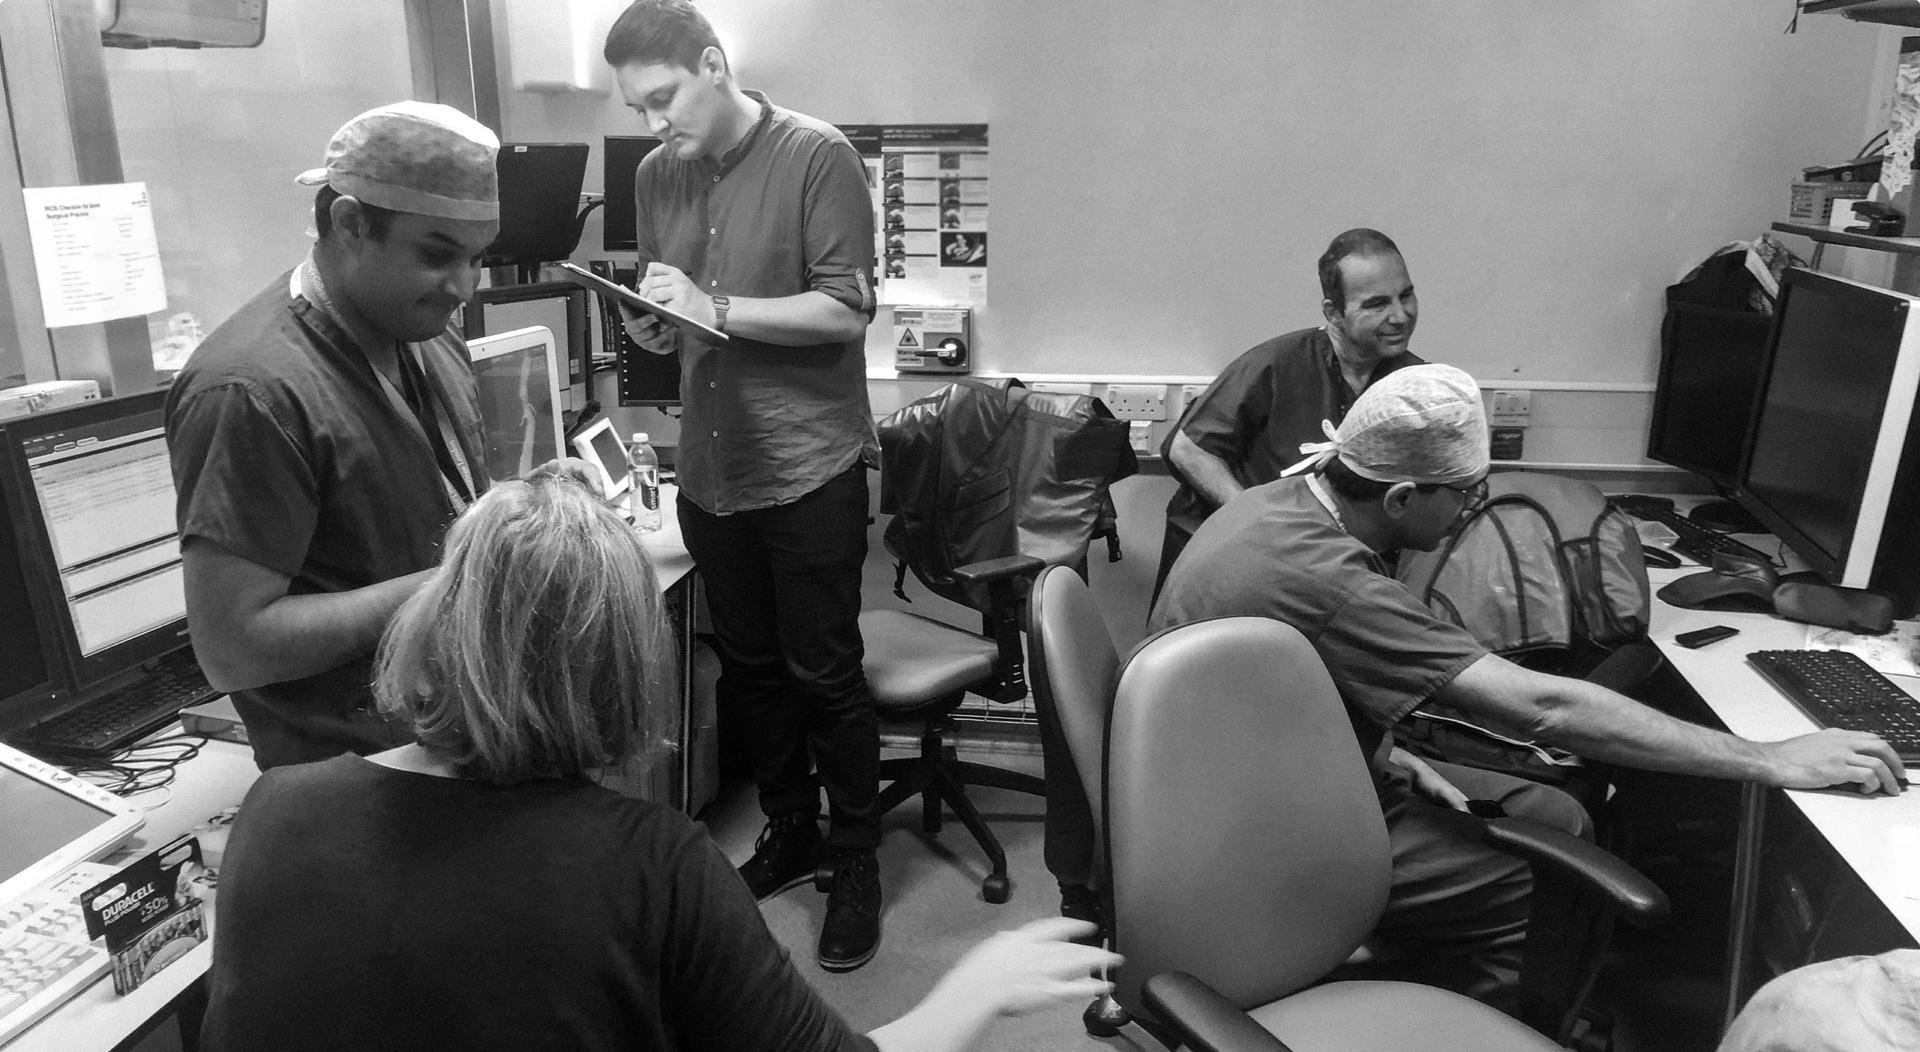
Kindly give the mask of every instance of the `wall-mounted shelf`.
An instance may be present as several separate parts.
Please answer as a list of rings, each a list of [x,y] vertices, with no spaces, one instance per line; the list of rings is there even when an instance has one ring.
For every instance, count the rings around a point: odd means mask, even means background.
[[[1801,0],[1799,11],[1806,13],[1838,12],[1850,20],[1913,27],[1920,27],[1920,5],[1910,0]]]
[[[1844,232],[1825,227],[1787,222],[1775,222],[1771,224],[1773,230],[1807,237],[1819,244],[1833,244],[1856,248],[1907,255],[1920,255],[1920,237],[1886,237]],[[1920,4],[1912,4],[1919,11]]]

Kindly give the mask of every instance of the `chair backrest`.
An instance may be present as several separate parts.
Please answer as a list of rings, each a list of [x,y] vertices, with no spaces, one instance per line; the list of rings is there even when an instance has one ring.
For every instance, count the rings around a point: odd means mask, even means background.
[[[1056,717],[1090,807],[1095,831],[1102,828],[1103,803],[1101,778],[1109,714],[1121,663],[1097,604],[1087,584],[1070,568],[1050,565],[1037,576],[1028,597],[1027,632],[1029,675],[1037,705],[1049,707]]]
[[[1373,929],[1386,902],[1392,866],[1384,819],[1352,727],[1323,663],[1297,630],[1271,618],[1232,617],[1183,625],[1148,638],[1127,658],[1117,686],[1106,747],[1106,827],[1115,907],[1115,947],[1127,960],[1116,981],[1120,1003],[1138,1012],[1140,985],[1153,974],[1176,969],[1193,973],[1243,1008],[1270,1002],[1316,981],[1341,962]]]

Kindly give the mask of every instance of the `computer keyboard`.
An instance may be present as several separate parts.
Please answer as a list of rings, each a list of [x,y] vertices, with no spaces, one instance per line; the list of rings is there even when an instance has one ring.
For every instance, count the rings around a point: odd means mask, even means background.
[[[1612,497],[1613,503],[1637,518],[1658,523],[1671,529],[1678,537],[1668,545],[1673,551],[1703,565],[1711,566],[1715,552],[1734,554],[1771,564],[1772,558],[1765,553],[1726,534],[1704,527],[1662,502],[1640,502],[1628,497]]]
[[[26,730],[12,739],[16,745],[29,751],[81,757],[102,757],[112,755],[176,717],[180,709],[215,698],[221,693],[208,684],[189,648],[164,656],[138,680],[86,702],[76,708]]]
[[[1763,650],[1750,653],[1747,659],[1807,716],[1822,726],[1873,732],[1886,739],[1906,764],[1920,764],[1920,700],[1915,699],[1857,655],[1841,650]]]
[[[0,904],[0,1046],[111,970],[111,958],[104,946],[90,941],[78,902],[79,893],[113,875],[113,867],[97,863],[81,863],[17,901]]]

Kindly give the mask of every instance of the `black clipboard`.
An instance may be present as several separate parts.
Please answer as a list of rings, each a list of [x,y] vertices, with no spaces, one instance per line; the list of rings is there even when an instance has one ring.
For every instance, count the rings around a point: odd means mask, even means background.
[[[675,324],[694,329],[717,341],[726,342],[731,338],[725,333],[661,304],[643,298],[634,290],[617,284],[569,262],[559,263],[569,280],[586,288],[616,301],[657,316]]]

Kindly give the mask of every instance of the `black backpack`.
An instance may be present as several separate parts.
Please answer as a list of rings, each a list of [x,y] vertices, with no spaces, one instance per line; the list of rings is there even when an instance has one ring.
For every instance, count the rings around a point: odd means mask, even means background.
[[[1127,427],[1093,396],[1031,391],[1017,380],[965,378],[944,386],[889,415],[877,425],[882,453],[881,511],[893,517],[883,532],[883,544],[896,559],[896,594],[903,598],[906,570],[937,595],[978,608],[985,602],[952,577],[953,568],[1018,553],[1037,557],[1052,565],[1080,565],[1093,538],[1107,538],[1110,561],[1120,558],[1110,484],[1137,472],[1137,457],[1128,442]]]

